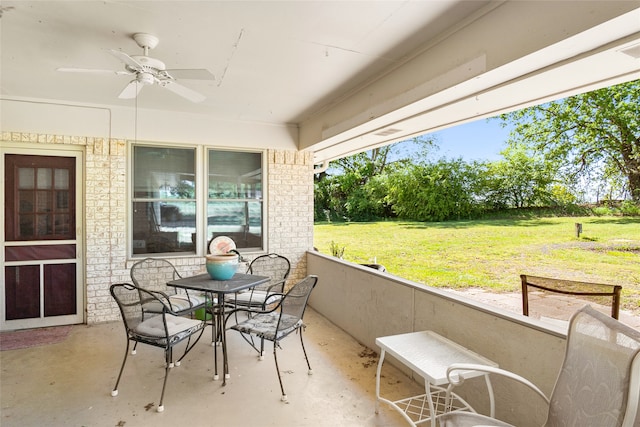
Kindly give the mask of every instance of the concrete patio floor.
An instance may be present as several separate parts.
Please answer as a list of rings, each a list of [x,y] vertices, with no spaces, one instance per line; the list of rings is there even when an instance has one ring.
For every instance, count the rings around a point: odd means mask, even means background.
[[[406,422],[393,410],[382,403],[379,415],[375,414],[375,376],[379,349],[371,350],[361,345],[312,309],[308,309],[305,319],[308,326],[305,333],[305,343],[314,373],[309,377],[298,337],[291,336],[282,341],[283,349],[277,352],[289,403],[282,403],[270,342],[264,361],[258,361],[256,352],[234,330],[228,333],[231,377],[224,388],[220,381],[213,381],[213,348],[210,344],[211,330],[208,326],[203,337],[181,365],[170,372],[165,397],[163,413],[156,413],[164,374],[162,350],[144,345],[139,345],[137,355],[129,357],[117,397],[110,396],[125,349],[124,330],[120,322],[92,325],[75,325],[65,342],[33,348],[0,352],[0,423],[1,427],[26,426],[106,426],[111,427],[158,426],[405,426]],[[422,393],[424,389],[386,362],[383,368],[382,388],[385,396],[395,398]]]

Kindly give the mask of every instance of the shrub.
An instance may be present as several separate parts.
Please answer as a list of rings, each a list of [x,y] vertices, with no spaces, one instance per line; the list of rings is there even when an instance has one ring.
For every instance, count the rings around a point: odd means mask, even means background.
[[[640,216],[640,204],[638,204],[630,200],[626,200],[621,203],[620,207],[620,211],[623,215],[628,216]]]

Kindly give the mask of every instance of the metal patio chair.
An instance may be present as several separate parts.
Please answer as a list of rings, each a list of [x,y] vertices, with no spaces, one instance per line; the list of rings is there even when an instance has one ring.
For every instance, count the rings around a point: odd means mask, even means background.
[[[246,308],[265,309],[268,304],[276,304],[284,290],[286,281],[290,272],[290,261],[284,256],[274,253],[268,254],[259,256],[252,260],[247,269],[247,274],[250,274],[269,277],[270,281],[260,285],[230,296],[226,301],[229,307],[234,308]],[[253,336],[242,334],[243,338],[251,345],[255,348],[256,346]],[[236,312],[236,322],[238,321]]]
[[[181,277],[173,264],[165,259],[146,258],[135,263],[131,268],[130,275],[134,284],[139,288],[161,293],[163,299],[168,301],[170,311],[179,315],[193,315],[194,311],[204,307],[206,302],[206,297],[202,293],[190,292],[186,290],[179,292],[173,287],[167,286],[167,282],[171,280],[175,280]],[[155,313],[163,312],[163,306],[156,300],[145,301],[143,305],[144,312]]]
[[[127,283],[121,283],[110,286],[110,293],[117,303],[121,313],[127,337],[127,343],[124,357],[116,383],[112,392],[112,396],[118,396],[118,388],[129,353],[130,342],[140,343],[162,348],[165,355],[165,375],[160,399],[157,409],[158,413],[164,411],[163,401],[169,370],[175,366],[179,366],[181,361],[195,345],[201,337],[206,324],[202,321],[181,316],[170,310],[168,301],[161,293],[149,291]],[[163,308],[159,313],[144,313],[143,305],[152,302]],[[186,340],[184,352],[180,358],[174,362],[173,355],[173,348]]]
[[[246,273],[250,274],[269,277],[270,281],[262,285],[257,286],[246,291],[236,294],[229,298],[228,303],[234,307],[257,308],[264,308],[265,304],[277,302],[278,294],[283,294],[286,280],[290,272],[290,262],[286,257],[273,253],[259,256],[252,260]]]
[[[302,348],[308,368],[308,374],[312,374],[311,368],[303,342],[302,331],[305,327],[303,317],[309,297],[317,282],[317,276],[310,275],[296,284],[286,294],[281,294],[277,304],[273,307],[264,309],[238,308],[230,311],[225,318],[225,326],[230,317],[241,311],[251,314],[245,321],[235,324],[229,327],[243,334],[249,334],[260,339],[260,347],[252,346],[260,355],[261,360],[264,353],[264,340],[273,341],[273,353],[282,395],[281,400],[287,402],[287,397],[283,385],[277,358],[277,349],[280,345],[281,340],[294,332],[299,332]]]
[[[548,412],[545,427],[560,426],[605,427],[628,427],[637,426],[636,420],[640,396],[640,332],[586,305],[571,317],[564,360],[551,396],[547,397],[542,391],[531,382],[516,374],[503,369],[477,365],[462,364],[450,366],[448,370],[449,381],[453,386],[461,384],[464,380],[456,372],[460,370],[471,370],[488,372],[492,374],[502,375],[519,382],[530,388],[548,404]],[[457,412],[450,412],[439,417],[439,427],[496,426],[512,426],[509,424],[480,414]]]

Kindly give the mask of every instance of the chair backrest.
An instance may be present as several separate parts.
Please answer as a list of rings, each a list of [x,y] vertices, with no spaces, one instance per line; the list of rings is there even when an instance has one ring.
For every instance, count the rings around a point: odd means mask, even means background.
[[[617,285],[603,284],[568,280],[524,275],[521,276],[523,314],[527,316],[534,314],[540,314],[552,318],[567,320],[570,315],[586,303],[605,308],[609,307],[611,317],[618,319],[622,286]],[[540,299],[545,298],[543,303],[538,306],[546,308],[546,313],[541,312],[535,313],[530,313],[530,303]],[[548,293],[557,294],[553,300],[558,300],[559,304],[555,305],[551,303],[553,301]],[[566,308],[561,312],[553,309],[554,305]]]
[[[572,316],[569,328],[565,358],[551,397],[548,418],[545,426],[610,426],[614,427],[634,425],[638,406],[638,389],[640,382],[640,332],[616,320],[597,311],[589,306],[586,306]]]
[[[168,281],[179,279],[181,277],[172,263],[164,259],[146,258],[135,263],[131,268],[130,275],[133,282],[137,287],[146,289],[152,291],[159,291],[169,295],[176,294],[175,288],[166,286]]]
[[[280,317],[278,325],[278,330],[283,330],[289,328],[302,319],[307,305],[308,300],[312,291],[316,285],[318,278],[314,275],[309,275],[289,289],[283,298],[280,304]]]
[[[146,296],[141,296],[140,290],[135,286],[128,283],[119,283],[111,285],[110,292],[112,296],[118,305],[121,313],[125,328],[128,333],[136,328],[143,320],[143,300]]]
[[[259,256],[252,260],[248,268],[248,273],[261,276],[266,276],[270,278],[270,281],[266,284],[259,287],[260,288],[266,288],[277,283],[284,283],[290,272],[290,262],[286,257],[273,253]],[[273,292],[283,292],[284,288],[282,287],[277,290]]]

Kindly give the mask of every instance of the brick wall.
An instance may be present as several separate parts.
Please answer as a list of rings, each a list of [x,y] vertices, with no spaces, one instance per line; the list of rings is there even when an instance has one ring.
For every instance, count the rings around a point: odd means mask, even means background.
[[[85,181],[84,214],[85,232],[85,277],[87,324],[115,320],[119,318],[118,310],[109,293],[109,286],[113,283],[130,281],[129,269],[136,260],[127,258],[127,213],[128,209],[127,190],[127,144],[125,140],[108,140],[103,138],[77,137],[10,132],[2,132],[1,140],[13,143],[54,144],[63,144],[82,149],[85,155],[84,177]],[[290,259],[292,266],[289,284],[306,276],[306,265],[305,252],[313,247],[313,162],[311,153],[287,151],[267,150],[267,196],[268,222],[267,227],[269,251],[279,253]],[[204,272],[204,258],[199,256],[170,258],[183,277]]]
[[[313,248],[313,211],[314,201],[313,168],[312,153],[285,151],[270,151],[268,153],[268,215],[269,219],[268,230],[268,250],[288,257],[292,266],[292,270],[289,276],[288,285],[306,276],[306,261],[305,252]]]

